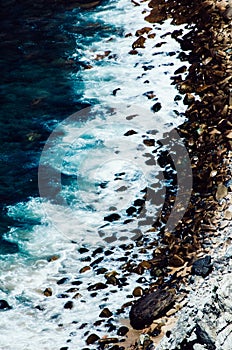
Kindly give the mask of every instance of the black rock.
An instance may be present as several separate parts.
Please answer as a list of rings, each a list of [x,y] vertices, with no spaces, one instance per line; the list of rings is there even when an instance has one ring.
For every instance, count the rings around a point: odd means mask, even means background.
[[[137,211],[135,207],[132,206],[130,207],[126,210],[127,215],[131,215]]]
[[[119,214],[115,213],[109,215],[105,217],[104,216],[104,221],[112,222],[115,221],[119,220],[121,217]]]
[[[99,184],[99,186],[100,188],[105,189],[107,187],[108,183],[108,181],[106,181]]]
[[[103,283],[100,282],[93,285],[91,285],[86,289],[89,291],[93,291],[107,288],[108,286]]]
[[[98,247],[100,248],[95,249],[93,253],[92,252],[92,257],[94,257],[98,254],[102,253],[103,252],[103,248],[102,247]]]
[[[113,90],[112,94],[115,96],[116,96],[117,92],[118,91],[122,89],[119,88],[117,88]]]
[[[206,345],[206,348],[209,350],[215,350],[216,348],[214,341],[213,341],[205,330],[203,330],[197,323],[196,327],[195,332],[196,333],[198,342],[203,345]]]
[[[125,136],[130,136],[136,134],[137,134],[137,132],[133,130],[131,130],[127,131],[124,135]]]
[[[72,301],[68,301],[64,306],[65,309],[72,309],[74,304],[73,303]]]
[[[69,295],[62,293],[60,294],[59,294],[55,297],[59,298],[63,298],[61,299],[65,298],[69,298]]]
[[[94,343],[100,339],[100,337],[99,336],[95,334],[91,334],[91,336],[90,334],[86,340],[87,345],[93,344]]]
[[[77,286],[83,283],[81,282],[83,281],[75,281],[71,282],[72,285],[76,285]]]
[[[65,277],[57,281],[57,284],[60,285],[61,285],[69,281],[69,280],[70,279]]]
[[[99,264],[104,258],[105,257],[99,257],[99,258],[93,261],[90,265],[92,267],[93,267]]]
[[[161,317],[172,305],[175,299],[175,292],[174,288],[169,290],[158,290],[144,296],[137,300],[134,305],[132,305],[129,315],[130,319],[131,326],[136,329],[142,329],[148,326],[152,323],[154,319]]]
[[[134,202],[134,206],[143,206],[145,202],[145,200],[143,199],[136,199]]]
[[[201,258],[195,261],[192,266],[192,274],[200,276],[205,277],[212,271],[211,257],[212,256],[208,255],[203,258]]]
[[[81,254],[85,253],[89,251],[90,250],[84,247],[82,247],[78,249],[79,253]]]
[[[0,300],[0,310],[4,310],[4,311],[12,309],[12,308],[8,303],[8,302],[4,300]]]
[[[157,112],[162,108],[161,103],[158,102],[154,104],[151,108],[153,112]]]
[[[128,333],[129,329],[129,328],[125,326],[122,326],[118,329],[117,334],[117,335],[122,336],[126,335]]]

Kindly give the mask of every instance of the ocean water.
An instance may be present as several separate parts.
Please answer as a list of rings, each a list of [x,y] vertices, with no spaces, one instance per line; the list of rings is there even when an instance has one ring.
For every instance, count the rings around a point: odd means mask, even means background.
[[[142,235],[149,243],[156,238],[157,233],[148,231],[158,215],[164,201],[166,187],[171,185],[164,176],[164,167],[158,161],[160,141],[185,120],[184,114],[185,106],[170,78],[184,63],[179,59],[180,47],[171,34],[175,29],[189,30],[183,26],[173,26],[170,20],[155,25],[145,22],[143,12],[149,11],[146,2],[136,7],[129,0],[104,1],[100,6],[87,11],[77,8],[72,10],[62,9],[58,12],[49,12],[40,17],[33,13],[22,11],[22,16],[3,20],[5,53],[1,60],[4,81],[1,94],[4,100],[1,116],[2,150],[1,199],[0,298],[8,301],[12,309],[1,312],[0,325],[0,349],[34,350],[59,349],[63,346],[73,349],[85,349],[87,336],[93,332],[101,336],[114,335],[114,330],[109,331],[109,323],[119,324],[120,318],[128,316],[128,308],[119,316],[119,310],[123,303],[133,300],[132,292],[134,287],[140,285],[137,274],[128,272],[122,265],[132,257],[137,263],[149,257],[149,253],[141,254],[136,242]],[[93,293],[88,290],[91,285],[98,282],[105,283],[104,274],[98,273],[100,268],[118,272],[119,278],[127,280],[119,286],[110,285]],[[146,26],[151,27],[150,34],[155,33],[155,39],[146,37],[145,48],[137,48],[138,55],[128,54],[136,37],[136,31]],[[106,307],[112,311],[112,321],[96,324],[101,310]],[[143,287],[148,286],[151,276],[145,273]],[[73,301],[73,309],[64,308],[66,301]],[[53,295],[46,297],[43,292],[50,287]],[[80,273],[80,269],[86,266],[90,268],[84,273]],[[103,251],[98,255],[94,252],[100,247]],[[126,250],[125,245],[131,244],[131,250]],[[66,279],[63,285],[58,283],[62,278]],[[96,349],[96,345],[89,345],[88,349]],[[77,290],[66,292],[71,286]],[[80,297],[72,299],[78,291]],[[157,112],[151,109],[156,104]]]

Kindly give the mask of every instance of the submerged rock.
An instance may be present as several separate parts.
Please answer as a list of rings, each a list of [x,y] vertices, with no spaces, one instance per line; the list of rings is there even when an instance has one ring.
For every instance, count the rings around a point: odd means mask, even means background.
[[[109,215],[105,217],[104,216],[104,221],[112,222],[115,221],[119,220],[121,217],[119,214],[115,213]]]
[[[144,43],[145,45],[146,38],[145,38],[142,36],[140,36],[132,45],[133,50],[137,48],[145,48]]]
[[[151,108],[153,112],[158,112],[162,107],[162,106],[160,102],[158,102],[154,104]]]
[[[107,308],[104,308],[99,315],[99,317],[104,318],[108,318],[112,316],[112,312]]]
[[[75,304],[71,301],[68,301],[66,304],[65,302],[64,309],[72,309],[74,305]]]
[[[46,288],[43,293],[46,297],[48,297],[52,296],[52,289],[50,288]]]
[[[87,345],[93,344],[94,343],[100,339],[100,337],[95,334],[91,334],[91,336],[90,334],[86,340]]]
[[[4,311],[12,309],[12,308],[8,303],[6,300],[0,300],[0,310],[4,310]]]

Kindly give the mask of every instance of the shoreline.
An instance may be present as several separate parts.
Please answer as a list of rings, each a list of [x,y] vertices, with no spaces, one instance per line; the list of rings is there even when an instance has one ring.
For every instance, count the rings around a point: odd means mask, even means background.
[[[15,328],[14,337],[23,349],[38,347],[65,350],[69,349],[154,350],[184,349],[188,346],[201,350],[208,345],[214,350],[214,333],[220,332],[220,327],[230,321],[229,311],[220,317],[221,323],[209,331],[204,328],[204,309],[210,299],[220,315],[220,307],[229,310],[231,304],[223,303],[223,295],[229,299],[221,285],[224,281],[223,274],[230,273],[232,200],[231,165],[231,50],[228,51],[230,28],[225,7],[219,9],[215,1],[190,4],[184,0],[180,4],[173,0],[130,2],[125,0],[122,7],[115,4],[109,12],[89,18],[90,37],[99,25],[99,18],[106,23],[99,32],[98,41],[84,45],[83,56],[74,55],[57,63],[62,67],[70,66],[73,73],[77,64],[86,85],[84,99],[125,102],[138,100],[151,111],[151,115],[143,125],[130,154],[137,156],[137,147],[139,141],[149,158],[147,165],[152,165],[153,154],[157,152],[158,161],[166,186],[165,204],[158,219],[154,224],[155,209],[148,211],[149,223],[140,230],[141,235],[130,239],[134,226],[141,223],[139,214],[146,200],[150,205],[148,189],[154,185],[150,181],[146,189],[141,184],[138,200],[132,202],[126,211],[130,220],[123,222],[122,232],[126,232],[127,242],[120,241],[120,227],[115,226],[115,238],[122,244],[94,244],[61,236],[47,223],[41,225],[33,224],[28,231],[18,228],[12,234],[13,239],[19,234],[19,241],[31,260],[16,255],[9,269],[11,277],[4,279],[0,309],[5,312],[6,318],[2,325],[2,340],[9,349],[14,345],[9,343],[11,328]],[[180,185],[178,165],[183,153],[176,151],[181,157],[172,158],[175,153],[171,146],[177,129],[191,158],[194,175],[193,193],[187,212],[174,231],[163,228],[176,208],[176,202],[182,204],[180,194],[185,194]],[[164,119],[170,121],[167,131],[170,144],[159,152],[159,144],[151,129],[161,106]],[[11,207],[14,218],[20,215],[25,223],[33,217],[43,219],[40,202],[34,197],[22,207]],[[84,224],[89,222],[86,216],[81,227],[78,212],[74,210],[60,221],[65,225],[65,233],[72,228],[75,237],[90,232]],[[138,124],[132,120],[135,115],[128,115],[128,127],[122,133],[122,145],[137,131]],[[115,14],[120,28],[118,38],[110,29],[114,21],[107,14]],[[113,66],[121,68],[111,76],[109,86],[104,82]],[[117,170],[111,182],[122,180],[125,173]],[[33,96],[32,104],[43,107],[43,98]],[[33,147],[34,138],[40,135],[29,132],[27,142]],[[182,176],[188,176],[191,167],[185,166]],[[128,316],[129,310],[132,322],[138,330],[132,329]],[[83,29],[81,25],[70,30],[75,33]],[[108,203],[112,204],[113,195],[106,198]],[[110,34],[103,41],[104,29]],[[95,98],[94,86],[100,89]],[[52,207],[52,213],[57,214],[57,207]],[[134,22],[132,13],[138,14]],[[170,25],[171,20],[180,27]],[[143,160],[137,165],[142,168]],[[104,190],[105,182],[99,187]],[[126,74],[136,68],[133,74]],[[133,315],[138,314],[139,322]],[[150,309],[144,301],[149,301]],[[168,167],[172,174],[169,178]]]
[[[225,272],[232,283],[231,269],[229,261],[231,246],[230,232],[231,228],[231,165],[232,93],[231,32],[231,1],[199,1],[191,5],[182,0],[182,5],[177,5],[175,1],[150,1],[151,12],[145,19],[152,23],[161,21],[171,16],[176,24],[188,23],[194,27],[182,40],[177,39],[181,44],[183,50],[189,50],[187,56],[183,55],[183,61],[188,60],[191,64],[187,78],[182,80],[181,72],[172,78],[180,93],[185,95],[184,100],[187,107],[186,113],[187,121],[177,129],[185,141],[193,166],[193,193],[190,205],[183,219],[174,233],[164,234],[160,237],[164,248],[162,253],[168,255],[173,258],[173,269],[170,273],[178,275],[177,290],[177,308],[170,307],[164,318],[155,318],[151,326],[140,331],[141,335],[133,345],[127,345],[126,349],[158,349],[162,350],[175,349],[185,349],[185,346],[204,346],[196,341],[192,344],[190,339],[188,345],[189,327],[183,325],[183,320],[200,295],[198,288],[205,288],[205,294],[211,295],[210,281],[216,285]],[[212,270],[207,277],[192,276],[192,265],[194,261],[207,255],[212,255]],[[230,349],[221,340],[222,348],[218,344],[217,337],[211,343],[211,349]],[[187,249],[183,249],[183,242],[186,237],[193,239]],[[159,285],[150,287],[150,293],[155,289]],[[177,321],[177,326],[172,333],[171,330]],[[183,336],[178,338],[181,328]],[[146,333],[147,341],[143,340]],[[225,236],[223,240],[220,235]]]

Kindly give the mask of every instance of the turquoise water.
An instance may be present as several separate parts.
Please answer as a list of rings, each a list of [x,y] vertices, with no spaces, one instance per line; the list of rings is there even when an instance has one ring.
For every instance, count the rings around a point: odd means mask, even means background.
[[[146,38],[146,49],[138,49],[138,55],[128,55],[136,38],[135,31],[147,25],[141,11],[148,11],[146,3],[137,8],[129,0],[105,1],[97,8],[86,11],[77,8],[73,10],[50,8],[41,3],[31,8],[27,2],[8,1],[11,6],[11,16],[2,15],[2,55],[0,60],[2,76],[1,96],[3,100],[0,119],[1,145],[1,177],[0,194],[1,198],[0,251],[1,266],[0,299],[7,299],[12,309],[6,312],[0,322],[2,349],[34,350],[57,349],[64,345],[73,333],[72,340],[68,344],[69,349],[82,349],[85,345],[86,333],[93,329],[101,336],[107,333],[106,328],[92,326],[98,317],[99,308],[110,307],[117,323],[117,310],[125,299],[130,301],[132,289],[137,285],[138,276],[125,274],[128,281],[117,290],[117,298],[113,286],[109,291],[101,290],[94,299],[87,291],[91,283],[104,282],[104,277],[96,272],[97,267],[104,267],[110,271],[120,269],[125,253],[121,245],[125,243],[133,243],[142,234],[148,242],[157,236],[147,232],[163,204],[167,182],[163,175],[164,168],[157,161],[158,141],[184,121],[184,106],[170,78],[183,63],[178,58],[180,46],[171,36],[171,32],[176,29],[187,30],[182,26],[174,27],[168,20],[161,24],[151,25],[151,33],[156,34],[155,39]],[[56,282],[64,277],[70,281],[77,280],[82,282],[80,289],[81,297],[70,312],[64,312],[64,301],[60,296],[68,287],[58,287]],[[100,247],[113,252],[84,274],[78,274],[79,269],[86,266],[94,250]],[[133,253],[138,262],[149,256],[140,256],[138,247],[134,246]],[[48,287],[53,288],[52,298],[46,298],[42,292]],[[156,114],[150,108],[158,103],[161,108]],[[13,341],[10,336],[13,327],[15,331]],[[80,248],[87,249],[83,256],[80,252]],[[147,272],[145,286],[150,282]],[[81,328],[81,323],[87,323],[86,329]],[[148,146],[148,140],[154,141],[154,145]],[[40,313],[38,305],[46,311]],[[113,213],[115,220],[108,219]]]

